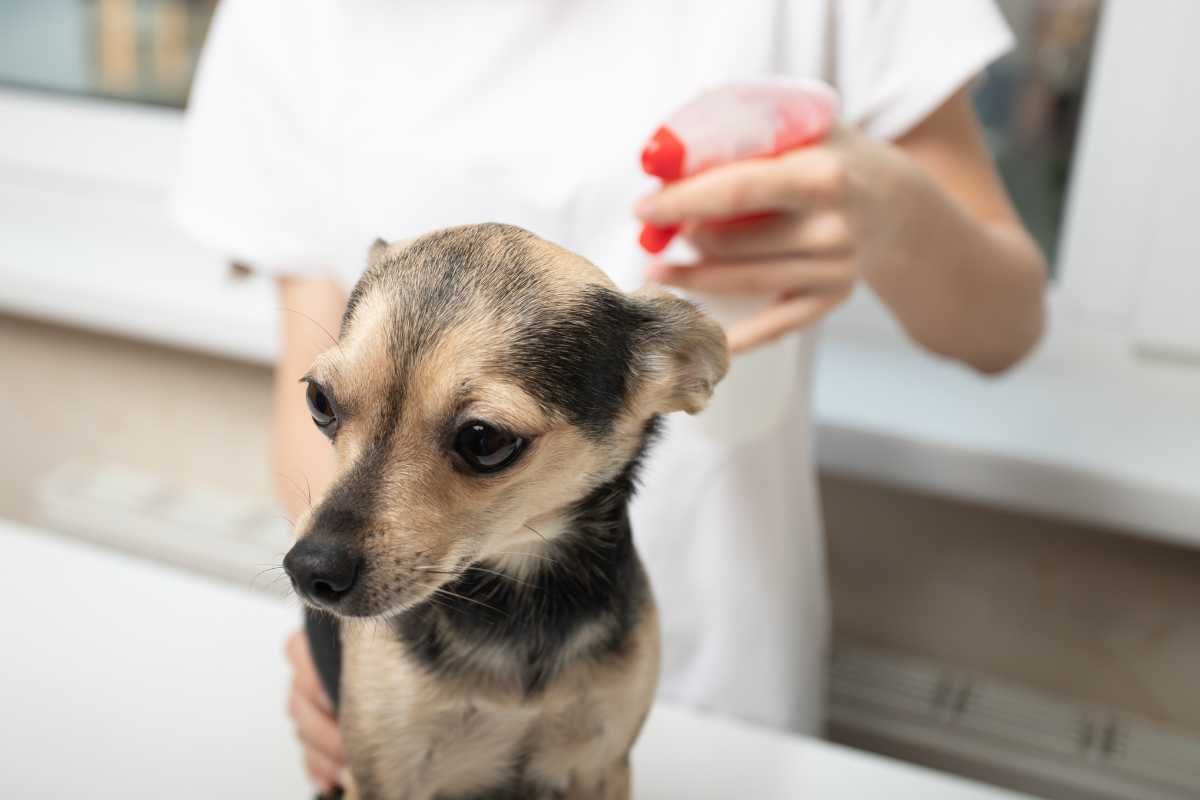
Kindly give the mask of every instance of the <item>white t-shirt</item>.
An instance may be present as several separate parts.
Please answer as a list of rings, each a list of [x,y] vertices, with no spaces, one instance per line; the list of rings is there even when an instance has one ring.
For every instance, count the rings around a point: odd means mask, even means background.
[[[645,259],[637,248],[632,202],[654,185],[639,173],[639,148],[663,117],[701,89],[728,81],[781,74],[824,78],[841,92],[843,120],[883,139],[903,134],[1012,44],[1011,35],[990,0],[604,0],[458,0],[440,3],[390,0],[224,0],[218,8],[192,96],[180,178],[172,201],[177,217],[198,239],[269,272],[337,276],[347,288],[357,279],[373,238],[398,239],[448,225],[497,220],[520,225],[590,258],[627,290],[641,285]],[[809,733],[820,730],[829,616],[819,511],[810,447],[809,371],[813,335],[804,334],[789,352],[800,361],[794,400],[766,434],[734,445],[699,435],[688,418],[674,419],[649,463],[633,513],[634,533],[658,597],[664,632],[663,697]]]

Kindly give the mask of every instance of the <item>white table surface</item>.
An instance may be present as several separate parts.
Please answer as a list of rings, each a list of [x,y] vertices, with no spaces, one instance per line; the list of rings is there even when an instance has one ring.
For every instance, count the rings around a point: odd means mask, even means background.
[[[297,625],[298,607],[264,595],[0,520],[0,580],[10,604],[0,619],[0,758],[2,795],[26,798],[302,798],[308,795],[289,723],[283,712],[287,672],[282,653],[283,637]],[[810,798],[957,800],[1003,800],[1017,795],[813,739],[798,738],[666,706],[657,706],[634,754],[637,799]]]

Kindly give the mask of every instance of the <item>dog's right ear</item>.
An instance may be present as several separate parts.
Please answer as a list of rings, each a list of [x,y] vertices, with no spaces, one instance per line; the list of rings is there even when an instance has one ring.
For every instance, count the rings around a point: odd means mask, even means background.
[[[693,414],[700,412],[707,404],[717,383],[723,378],[729,367],[730,354],[724,329],[695,304],[655,287],[648,286],[631,295],[647,313],[649,320],[641,346],[640,361],[646,395],[656,414],[680,410]]]

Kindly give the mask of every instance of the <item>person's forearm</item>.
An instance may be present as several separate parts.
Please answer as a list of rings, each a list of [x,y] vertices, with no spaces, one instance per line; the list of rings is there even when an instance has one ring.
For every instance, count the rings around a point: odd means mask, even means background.
[[[285,279],[279,285],[281,337],[280,356],[274,373],[273,458],[278,499],[288,516],[294,523],[327,488],[334,472],[333,451],[327,439],[314,427],[305,403],[303,386],[298,381],[309,369],[316,355],[332,345],[345,301],[344,295],[336,285],[329,282]]]
[[[972,217],[965,208],[925,174],[920,166],[897,155],[908,162],[898,168],[891,191],[884,194],[892,205],[897,234],[886,239],[899,245],[863,264],[863,276],[913,339],[932,351],[963,361],[984,373],[994,373],[1009,367],[1027,353],[1038,340],[1044,324],[1043,297],[1046,264],[1036,245],[1015,219],[981,220]]]
[[[333,473],[333,453],[327,442],[314,429],[306,409],[301,387],[297,380],[307,368],[307,364],[297,372],[291,365],[280,364],[276,370],[274,396],[273,463],[275,472],[277,497],[289,519],[294,523],[326,489]]]

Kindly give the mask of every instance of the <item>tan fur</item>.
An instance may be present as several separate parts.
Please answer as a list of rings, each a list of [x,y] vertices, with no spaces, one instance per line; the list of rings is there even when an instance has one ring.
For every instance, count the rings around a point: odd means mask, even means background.
[[[342,725],[347,747],[356,763],[365,763],[390,789],[388,797],[428,800],[440,792],[452,795],[488,787],[523,745],[536,754],[528,769],[548,784],[566,789],[570,798],[592,800],[629,797],[627,755],[650,707],[657,679],[659,659],[657,615],[649,608],[627,658],[609,663],[583,662],[566,670],[546,693],[532,703],[512,686],[481,686],[434,678],[414,663],[398,642],[363,623],[347,626],[344,632],[344,661]]]

